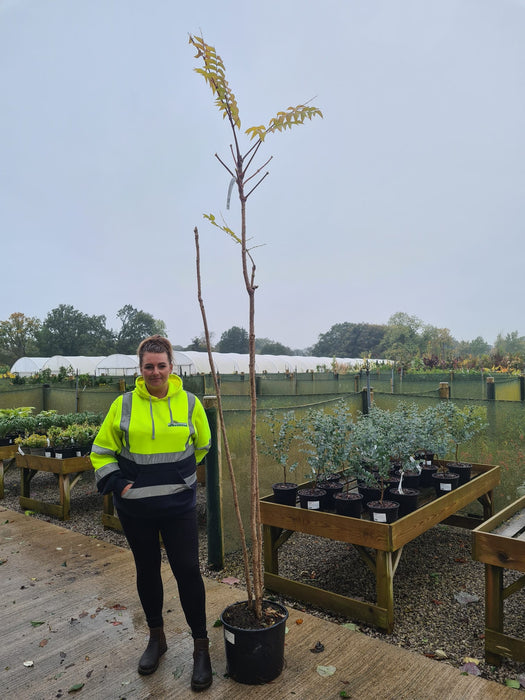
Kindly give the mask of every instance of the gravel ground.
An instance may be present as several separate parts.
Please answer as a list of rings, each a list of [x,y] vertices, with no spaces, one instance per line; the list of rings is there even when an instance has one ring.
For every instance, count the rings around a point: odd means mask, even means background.
[[[471,533],[444,525],[438,525],[405,546],[394,580],[395,616],[395,631],[390,635],[355,621],[360,632],[394,645],[441,660],[456,667],[462,667],[465,657],[477,658],[482,677],[502,683],[522,676],[525,684],[525,664],[505,660],[498,669],[484,662],[484,565],[471,559]],[[375,601],[375,579],[352,546],[347,544],[295,533],[280,550],[280,572],[285,576],[342,594]],[[83,534],[125,547],[127,543],[122,533],[104,529],[101,523],[102,501],[96,490],[93,473],[85,472],[72,491],[71,520],[64,522],[36,514],[30,516],[55,523]],[[198,500],[201,564],[204,575],[219,581],[228,576],[237,577],[243,586],[242,558],[239,552],[228,556],[223,571],[211,570],[207,565],[205,496],[203,487],[199,487]],[[521,590],[505,601],[505,632],[523,638],[525,590]],[[56,476],[39,472],[32,481],[32,496],[51,502],[57,502]],[[19,512],[19,472],[12,467],[6,472],[4,506]],[[303,610],[336,623],[345,623],[353,621],[282,597],[277,598],[288,607]],[[518,572],[505,572],[505,586],[520,576]],[[474,602],[458,602],[457,594],[468,594]]]

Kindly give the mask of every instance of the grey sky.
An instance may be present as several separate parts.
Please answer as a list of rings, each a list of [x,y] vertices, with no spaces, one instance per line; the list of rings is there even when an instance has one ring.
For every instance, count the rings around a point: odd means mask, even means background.
[[[203,212],[223,213],[232,229],[238,228],[238,203],[225,211],[229,177],[214,157],[215,152],[227,159],[231,137],[196,66],[187,33],[203,34],[223,58],[231,86],[238,99],[243,128],[268,122],[277,111],[310,99],[324,111],[324,118],[267,139],[260,158],[273,155],[269,177],[248,202],[249,228],[257,264],[257,334],[297,348],[307,347],[337,322],[385,323],[398,310],[418,316],[426,323],[448,328],[458,340],[482,336],[488,341],[515,329],[524,336],[523,298],[525,143],[525,1],[518,0],[369,0],[250,2],[239,0],[180,2],[173,0],[0,0],[0,209],[3,255],[0,321],[17,311],[43,319],[49,310],[65,302],[89,314],[106,314],[109,327],[119,328],[116,312],[127,302],[166,321],[171,341],[184,345],[203,331],[196,295],[193,227],[200,229],[204,295],[210,326],[217,338],[232,325],[247,327],[247,299],[240,273],[239,249],[202,219]]]

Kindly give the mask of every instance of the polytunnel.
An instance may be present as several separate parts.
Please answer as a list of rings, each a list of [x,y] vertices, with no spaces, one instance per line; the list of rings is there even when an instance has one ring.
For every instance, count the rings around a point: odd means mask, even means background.
[[[44,364],[49,358],[45,357],[21,357],[11,366],[10,373],[17,374],[21,377],[28,377],[40,372]]]
[[[68,369],[70,367],[73,369],[74,373],[94,375],[96,366],[103,358],[103,356],[70,356],[54,355],[45,361],[41,369],[49,369],[52,374],[57,374],[60,370],[61,367]]]
[[[94,372],[96,376],[106,375],[109,376],[133,376],[139,373],[139,361],[137,355],[117,354],[114,354],[101,358],[97,364]]]

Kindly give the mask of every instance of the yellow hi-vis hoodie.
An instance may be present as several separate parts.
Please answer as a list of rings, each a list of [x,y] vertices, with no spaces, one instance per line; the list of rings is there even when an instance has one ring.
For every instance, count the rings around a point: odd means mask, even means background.
[[[101,494],[112,492],[116,508],[128,515],[143,517],[183,513],[196,505],[196,464],[201,461],[209,449],[211,434],[204,408],[198,398],[183,389],[181,379],[176,375],[170,375],[167,395],[160,399],[149,394],[142,377],[137,377],[135,389],[120,396],[113,402],[95,439],[90,456],[95,472],[97,487]],[[133,486],[121,497],[122,490],[129,482]]]

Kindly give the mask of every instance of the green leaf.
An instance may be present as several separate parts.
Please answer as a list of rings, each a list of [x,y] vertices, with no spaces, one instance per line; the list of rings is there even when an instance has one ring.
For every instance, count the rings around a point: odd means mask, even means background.
[[[520,687],[520,682],[514,679],[506,679],[505,684],[508,687],[519,689]]]
[[[360,631],[358,625],[354,623],[345,623],[341,625],[343,626],[342,627],[355,631]]]
[[[38,627],[46,623],[44,622],[46,621],[31,621],[31,625],[34,627]]]
[[[68,689],[68,693],[72,693],[80,690],[84,687],[84,683],[79,683],[75,684]]]
[[[219,619],[218,619],[214,622],[213,627],[222,627],[223,622]]]

